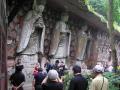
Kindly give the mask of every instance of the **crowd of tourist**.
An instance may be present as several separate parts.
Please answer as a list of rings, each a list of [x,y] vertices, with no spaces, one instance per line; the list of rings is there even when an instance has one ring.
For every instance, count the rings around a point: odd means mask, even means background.
[[[65,66],[64,62],[60,62],[59,60],[56,60],[55,64],[53,65],[50,64],[49,61],[46,62],[44,66],[46,70],[45,70],[38,65],[40,64],[36,64],[35,68],[34,66],[33,74],[34,78],[32,84],[32,90],[63,90],[64,86],[65,88],[66,86],[65,87],[63,83],[64,81],[64,74],[65,70],[67,70]],[[72,69],[74,77],[71,79],[68,87],[68,90],[89,90],[87,89],[92,90],[108,90],[108,79],[103,76],[104,69],[102,65],[97,64],[93,69],[92,72],[93,72],[93,76],[94,76],[91,83],[89,84],[91,85],[88,85],[88,81],[81,73],[81,67],[77,65],[74,65]],[[10,76],[10,80],[12,85],[12,90],[24,90],[23,87],[25,80],[25,75],[22,73],[23,65],[22,65],[18,62],[15,67],[15,72]]]

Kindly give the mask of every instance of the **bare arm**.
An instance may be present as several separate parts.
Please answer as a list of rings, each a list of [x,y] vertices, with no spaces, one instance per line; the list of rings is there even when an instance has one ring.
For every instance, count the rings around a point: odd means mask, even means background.
[[[35,79],[33,79],[32,84],[32,90],[35,90],[34,86],[35,84]]]
[[[17,88],[17,89],[23,86],[25,82],[22,82]]]
[[[57,81],[61,83],[62,83],[62,78],[61,80],[58,76]]]
[[[46,77],[42,82],[42,84],[47,83],[48,77],[47,75]],[[62,79],[61,79],[58,77],[55,81],[62,83]]]
[[[44,80],[43,79],[42,84],[47,83],[48,77],[47,75]]]

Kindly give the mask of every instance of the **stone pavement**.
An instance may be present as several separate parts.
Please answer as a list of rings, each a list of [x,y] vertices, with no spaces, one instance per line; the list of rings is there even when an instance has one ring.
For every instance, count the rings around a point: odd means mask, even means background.
[[[30,83],[31,82],[26,82],[24,85],[24,90],[32,90],[32,82]]]

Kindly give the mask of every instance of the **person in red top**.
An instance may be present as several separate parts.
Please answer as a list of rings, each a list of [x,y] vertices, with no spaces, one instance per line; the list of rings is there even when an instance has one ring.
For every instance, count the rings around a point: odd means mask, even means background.
[[[35,77],[38,73],[38,70],[40,66],[39,67],[39,63],[36,63],[36,66],[34,67],[33,74]]]

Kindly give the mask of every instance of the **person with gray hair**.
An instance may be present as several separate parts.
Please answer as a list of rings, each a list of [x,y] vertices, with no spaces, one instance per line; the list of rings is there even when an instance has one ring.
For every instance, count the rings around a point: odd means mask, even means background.
[[[108,80],[108,79],[103,76],[104,68],[100,65],[96,65],[93,69],[93,73],[95,78],[92,80],[89,90],[108,90],[109,85]]]
[[[42,89],[45,90],[63,90],[63,85],[62,81],[59,77],[58,72],[55,70],[50,70],[48,73],[47,77],[43,80],[42,85]]]

